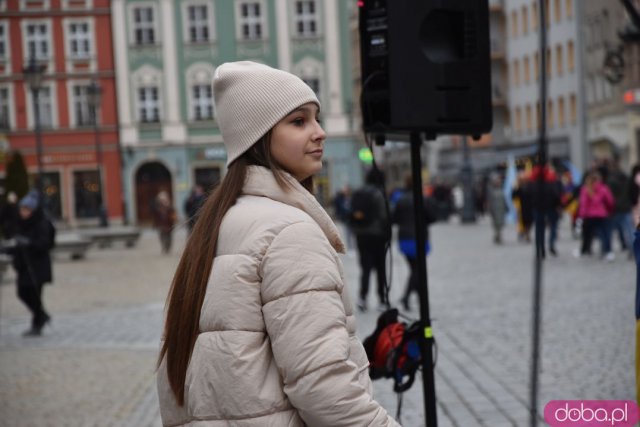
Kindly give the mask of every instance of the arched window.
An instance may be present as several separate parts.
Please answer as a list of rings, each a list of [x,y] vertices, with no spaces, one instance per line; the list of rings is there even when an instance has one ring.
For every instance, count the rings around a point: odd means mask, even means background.
[[[566,15],[567,19],[569,19],[573,17],[573,1],[571,0],[566,0]]]
[[[511,16],[511,31],[512,37],[517,37],[518,35],[518,17],[517,10],[513,10]]]
[[[520,63],[518,59],[515,59],[513,63],[513,85],[515,86],[519,86],[520,84]]]
[[[538,52],[535,52],[534,55],[534,73],[536,81],[539,80],[540,72],[540,65],[539,56]]]
[[[188,116],[190,121],[205,121],[214,119],[214,110],[212,81],[214,73],[214,67],[208,63],[200,62],[192,65],[186,70],[187,99],[189,111]]]
[[[525,108],[526,124],[526,129],[527,133],[529,133],[533,131],[532,115],[532,109],[530,104],[527,104]]]
[[[524,83],[526,84],[530,83],[530,60],[528,56],[525,56],[523,60],[523,65]]]
[[[554,108],[554,104],[552,99],[548,100],[547,117],[547,122],[548,126],[551,130],[555,125]]]
[[[558,23],[560,22],[562,18],[561,9],[561,0],[555,0],[554,5],[554,14],[555,22]]]
[[[521,13],[522,19],[522,31],[523,35],[524,35],[528,34],[528,30],[529,24],[528,19],[528,10],[526,5],[524,5],[523,4]]]
[[[134,102],[137,121],[144,123],[157,123],[161,121],[163,112],[162,75],[161,71],[148,65],[144,65],[133,73],[132,77]]]
[[[516,106],[515,111],[515,121],[514,125],[515,131],[519,135],[522,131],[522,119],[521,108]]]

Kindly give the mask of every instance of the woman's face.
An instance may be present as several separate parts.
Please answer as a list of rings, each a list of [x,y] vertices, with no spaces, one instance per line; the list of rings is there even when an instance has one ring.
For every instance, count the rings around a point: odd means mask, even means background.
[[[307,103],[290,113],[274,126],[271,137],[271,155],[277,163],[298,180],[302,181],[319,172],[322,167],[322,159],[324,142],[326,135],[318,120],[319,109],[315,103]]]

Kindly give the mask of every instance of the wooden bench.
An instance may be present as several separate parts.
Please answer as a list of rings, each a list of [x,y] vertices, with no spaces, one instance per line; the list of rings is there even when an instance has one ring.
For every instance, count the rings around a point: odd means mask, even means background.
[[[141,234],[141,229],[134,227],[107,227],[103,228],[95,228],[79,229],[78,232],[84,237],[89,239],[97,244],[101,248],[111,247],[112,243],[120,241],[124,242],[125,246],[130,248],[135,246]]]
[[[76,260],[85,258],[86,252],[93,243],[92,240],[81,235],[76,232],[59,232],[56,236],[56,243],[53,252],[56,255],[65,254],[69,254],[71,259]]]

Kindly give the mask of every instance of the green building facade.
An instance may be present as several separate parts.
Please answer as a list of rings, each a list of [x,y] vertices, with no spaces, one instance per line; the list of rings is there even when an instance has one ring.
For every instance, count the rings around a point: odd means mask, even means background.
[[[361,182],[362,166],[357,157],[359,144],[353,124],[353,82],[349,19],[355,12],[355,2],[339,0],[113,0],[112,5],[120,137],[123,150],[123,183],[127,218],[134,223],[149,223],[154,195],[163,190],[169,192],[182,218],[184,201],[195,183],[210,187],[226,172],[226,158],[221,135],[217,126],[211,84],[216,67],[227,61],[251,60],[289,71],[301,77],[316,91],[322,103],[323,124],[328,136],[325,146],[325,167],[316,178],[316,192],[320,201],[328,206],[332,195],[342,186]]]

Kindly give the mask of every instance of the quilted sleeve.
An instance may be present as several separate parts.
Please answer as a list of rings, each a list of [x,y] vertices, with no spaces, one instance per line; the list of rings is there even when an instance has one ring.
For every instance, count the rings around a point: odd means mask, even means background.
[[[275,360],[284,383],[284,391],[307,425],[312,426],[398,426],[395,422],[358,381],[358,375],[367,375],[367,371],[359,372],[358,366],[349,359],[349,338],[346,326],[346,317],[341,297],[343,287],[334,253],[324,235],[315,223],[301,222],[286,227],[275,238],[264,257],[261,265],[262,283],[263,314]]]

